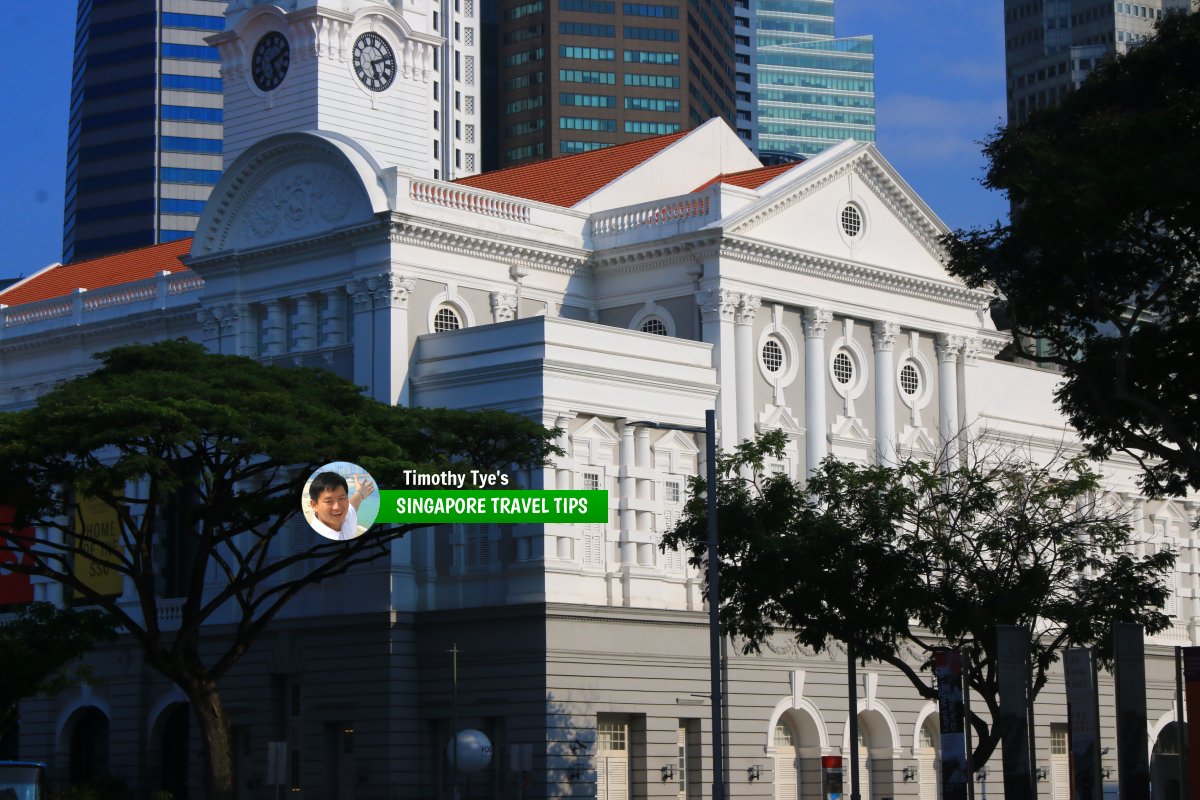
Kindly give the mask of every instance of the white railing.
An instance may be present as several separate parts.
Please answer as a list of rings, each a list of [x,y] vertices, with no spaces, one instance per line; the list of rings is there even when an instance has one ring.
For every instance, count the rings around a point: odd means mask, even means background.
[[[712,214],[712,195],[708,191],[703,194],[687,195],[621,209],[615,212],[597,215],[592,220],[592,236],[600,236],[623,233],[636,229],[680,222],[691,219],[706,219]]]
[[[156,598],[156,605],[159,628],[163,630],[171,630],[178,629],[182,621],[182,611],[186,598]]]
[[[443,183],[414,180],[410,184],[410,198],[415,201],[518,222],[530,222],[530,206],[504,197]]]
[[[175,273],[163,272],[153,278],[90,291],[78,287],[66,296],[10,307],[0,304],[0,341],[7,336],[30,334],[33,330],[13,330],[40,323],[57,322],[52,328],[62,324],[79,326],[89,321],[88,315],[110,309],[141,304],[144,308],[129,308],[131,312],[152,308],[163,309],[168,307],[168,300],[201,290],[204,285],[203,279],[189,271]]]

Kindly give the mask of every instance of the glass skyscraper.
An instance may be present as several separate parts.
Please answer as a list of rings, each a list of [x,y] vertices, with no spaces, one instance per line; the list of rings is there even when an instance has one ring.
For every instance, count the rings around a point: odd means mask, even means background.
[[[68,141],[63,254],[64,263],[189,236],[220,173],[222,156],[222,94],[218,51],[203,40],[224,28],[225,0],[80,0],[78,9]]]
[[[875,141],[874,64],[873,36],[837,38],[834,33],[834,0],[735,0],[739,135],[764,158],[813,155],[847,138],[863,141]]]

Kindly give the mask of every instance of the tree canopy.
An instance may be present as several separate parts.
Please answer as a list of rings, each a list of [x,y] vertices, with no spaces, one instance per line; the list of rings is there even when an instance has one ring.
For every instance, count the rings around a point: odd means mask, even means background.
[[[1164,574],[1173,567],[1174,555],[1166,551],[1140,557],[1132,553],[1133,533],[1124,515],[1099,500],[1099,477],[1082,458],[1060,458],[1042,465],[1014,454],[977,455],[953,471],[929,462],[907,461],[896,467],[861,465],[826,459],[805,486],[785,475],[761,476],[765,456],[782,456],[782,433],[762,436],[719,458],[718,513],[722,626],[750,653],[770,646],[776,631],[817,652],[837,641],[850,645],[858,658],[883,662],[901,671],[924,699],[937,699],[931,668],[936,648],[971,648],[975,662],[967,680],[988,714],[973,705],[970,722],[976,734],[974,764],[983,765],[1001,740],[998,729],[987,718],[999,719],[996,627],[1020,624],[1032,631],[1030,687],[1034,697],[1045,684],[1048,670],[1067,646],[1093,646],[1100,663],[1111,662],[1111,628],[1113,621],[1137,621],[1152,633],[1166,628]],[[694,479],[692,495],[679,524],[663,537],[663,546],[687,548],[696,567],[706,556],[706,510],[703,479]]]
[[[0,741],[4,740],[18,723],[18,704],[22,700],[42,694],[54,694],[89,676],[89,671],[79,661],[95,644],[117,638],[111,618],[99,611],[57,607],[50,603],[36,602],[20,608],[12,619],[0,625]]]
[[[945,236],[948,270],[973,286],[995,286],[1002,299],[1002,323],[1018,333],[1018,346],[1040,341],[1048,346],[1023,354],[1058,365],[1065,377],[1056,399],[1097,459],[1122,451],[1142,461],[1144,489],[1151,494],[1181,494],[1189,487],[1200,490],[1200,371],[1193,368],[1200,342],[1200,161],[1200,15],[1165,14],[1154,37],[1100,67],[1058,107],[1034,111],[1026,121],[1002,128],[984,144],[989,167],[983,185],[1005,192],[1011,202],[1010,223]]]
[[[517,469],[542,466],[555,450],[553,432],[528,419],[510,414],[393,407],[367,398],[352,384],[321,370],[265,366],[247,358],[211,354],[186,340],[118,348],[99,355],[100,368],[45,393],[29,410],[0,415],[0,503],[15,508],[13,525],[0,529],[0,548],[17,556],[15,569],[51,577],[72,594],[104,611],[138,642],[148,663],[178,685],[188,697],[204,735],[213,798],[232,797],[232,771],[227,722],[216,685],[285,606],[305,588],[389,553],[388,544],[417,525],[380,525],[349,541],[328,541],[314,534],[308,545],[296,546],[286,534],[300,512],[302,487],[317,466],[349,460],[366,468],[381,486],[399,486],[402,470]],[[114,522],[103,532],[75,522],[85,506]],[[206,625],[219,622],[232,628],[200,653]],[[106,591],[88,572],[119,576]],[[32,543],[19,532],[32,525],[41,531]],[[173,598],[169,625],[162,614],[166,598]],[[163,562],[168,562],[174,577],[168,582]]]

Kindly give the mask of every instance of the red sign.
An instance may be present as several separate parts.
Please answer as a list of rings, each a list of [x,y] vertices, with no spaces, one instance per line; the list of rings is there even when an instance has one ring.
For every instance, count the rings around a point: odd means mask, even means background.
[[[842,769],[842,756],[821,756],[821,765],[822,769]]]
[[[0,605],[8,605],[30,603],[33,599],[33,589],[29,575],[15,573],[6,568],[10,564],[22,563],[27,564],[31,563],[31,558],[27,555],[18,559],[18,554],[12,551],[11,546],[22,540],[32,542],[34,536],[33,529],[28,529],[12,532],[13,539],[0,538]],[[7,506],[0,506],[0,528],[7,536],[11,533],[14,516],[14,508]]]

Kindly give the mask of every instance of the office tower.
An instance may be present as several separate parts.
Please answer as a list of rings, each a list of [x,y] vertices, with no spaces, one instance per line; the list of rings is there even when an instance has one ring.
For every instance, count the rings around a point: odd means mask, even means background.
[[[64,262],[190,236],[221,168],[222,132],[222,91],[217,51],[204,40],[224,28],[225,0],[79,0],[68,140],[63,249]]]
[[[729,7],[721,0],[630,2],[623,0],[501,0],[495,8],[495,73],[484,105],[498,109],[494,124],[485,125],[485,169],[505,167],[531,160],[589,151],[645,137],[691,129],[716,116],[732,123],[734,116],[733,24]]]
[[[1009,122],[1020,124],[1033,110],[1057,105],[1064,95],[1076,88],[1098,64],[1129,49],[1152,35],[1154,23],[1165,13],[1195,9],[1194,0],[1144,0],[1134,3],[1087,0],[1005,0],[1006,91]]]
[[[863,141],[875,141],[873,36],[838,38],[834,34],[834,0],[736,0],[737,134],[766,160],[813,155],[847,138]]]

